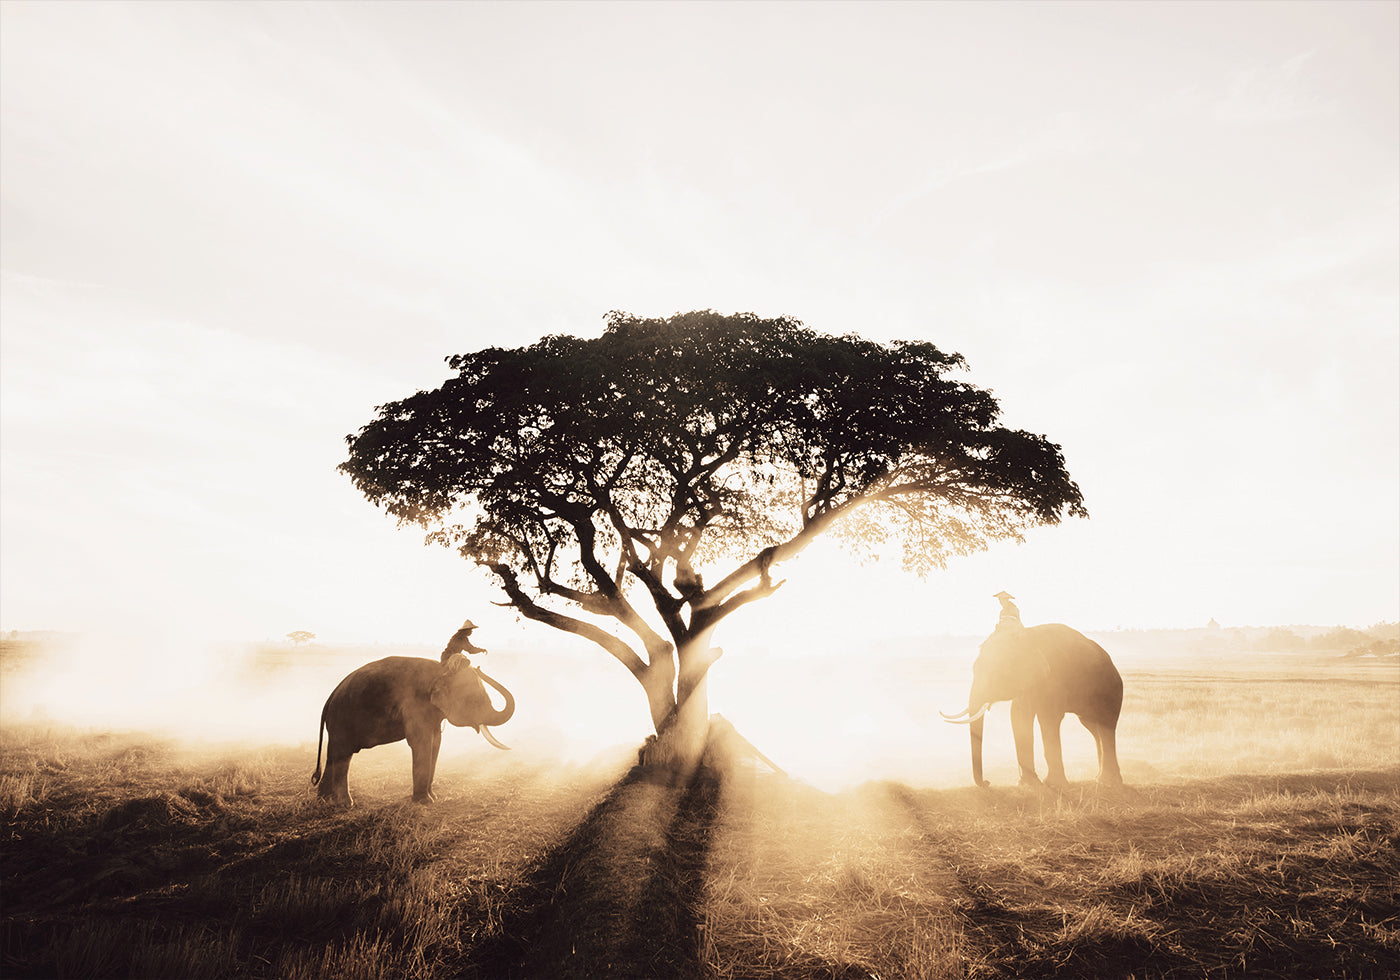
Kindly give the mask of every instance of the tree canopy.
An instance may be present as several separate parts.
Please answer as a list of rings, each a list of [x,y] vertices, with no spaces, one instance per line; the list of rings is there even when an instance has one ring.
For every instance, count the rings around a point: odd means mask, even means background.
[[[770,570],[829,531],[858,553],[899,547],[906,567],[920,574],[999,539],[1018,539],[1027,528],[1086,514],[1079,489],[1066,472],[1061,450],[1044,436],[1002,427],[994,395],[957,378],[964,359],[925,342],[878,343],[855,336],[823,335],[792,319],[697,311],[659,319],[610,312],[601,337],[557,336],[517,349],[491,348],[446,359],[454,376],[437,388],[379,407],[376,418],[348,439],[349,457],[340,467],[371,502],[492,572],[511,606],[529,618],[595,641],[629,668],[646,689],[659,732],[695,689],[717,653],[708,646],[715,625],[741,607],[778,589]]]

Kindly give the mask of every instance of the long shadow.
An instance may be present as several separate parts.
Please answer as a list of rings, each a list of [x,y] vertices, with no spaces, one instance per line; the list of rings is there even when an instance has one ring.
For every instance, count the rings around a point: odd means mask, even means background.
[[[719,781],[702,775],[689,783],[666,833],[666,843],[657,872],[648,883],[640,907],[647,918],[628,937],[626,961],[641,969],[640,975],[651,977],[700,978],[705,975],[701,964],[700,917],[709,852],[714,842],[714,827],[719,815]]]
[[[634,769],[554,848],[537,862],[520,886],[509,895],[496,928],[469,951],[463,976],[482,980],[539,978],[543,980],[593,980],[597,978],[668,978],[698,980],[703,977],[698,928],[706,865],[719,809],[719,779],[705,770],[680,787],[657,783],[645,770]]]
[[[960,808],[974,820],[980,808],[1004,808],[1003,815],[1022,809],[1032,812],[1055,793],[1048,790],[916,790],[891,782],[878,787],[918,832],[930,860],[945,866],[968,944],[986,951],[988,968],[1025,978],[1061,976],[1203,976],[1208,972],[1231,973],[1211,943],[1226,947],[1237,940],[1221,933],[1222,910],[1244,909],[1248,899],[1261,900],[1225,879],[1205,879],[1162,887],[1160,908],[1142,914],[1161,916],[1166,931],[1160,941],[1140,932],[1108,928],[1086,931],[1067,947],[1048,942],[1064,925],[1063,913],[1051,903],[1021,902],[1008,897],[1007,880],[986,880],[981,872],[980,847],[962,844],[928,817],[931,812]],[[1132,813],[1142,805],[1162,827],[1162,812],[1205,793],[1243,801],[1271,792],[1305,797],[1312,793],[1334,794],[1343,789],[1392,795],[1400,779],[1400,769],[1265,775],[1237,774],[1143,788],[1100,791],[1084,786],[1062,798],[1108,803],[1122,816],[1121,834],[1131,832]],[[1340,945],[1324,935],[1292,935],[1285,930],[1262,935],[1257,948],[1250,948],[1250,976],[1379,976],[1374,967],[1394,954],[1375,933],[1353,937]],[[1326,864],[1326,858],[1292,855],[1285,866],[1297,883],[1286,901],[1299,919],[1323,918],[1336,901],[1326,882],[1308,878],[1311,863]],[[1400,835],[1394,835],[1385,805],[1355,803],[1354,827],[1374,827],[1373,836],[1387,834],[1400,851]],[[1378,902],[1365,892],[1352,900],[1356,914],[1383,922],[1395,906],[1378,890]],[[1095,898],[1102,903],[1118,903],[1130,918],[1137,898],[1131,889],[1104,886]],[[1296,827],[1274,833],[1266,826],[1240,828],[1255,840],[1297,843]],[[1320,803],[1318,827],[1336,829],[1340,819],[1330,803]],[[1246,917],[1237,919],[1239,929],[1254,929]],[[1384,880],[1384,866],[1375,875]]]
[[[994,883],[982,880],[974,854],[959,853],[966,845],[952,839],[928,818],[927,801],[938,798],[945,807],[964,807],[974,814],[978,806],[994,805],[995,796],[983,790],[936,790],[917,792],[900,783],[888,783],[881,786],[887,798],[919,832],[923,848],[945,883],[945,891],[956,899],[955,912],[969,948],[981,948],[997,969],[1022,978],[1065,976],[1132,976],[1132,964],[1152,964],[1155,972],[1183,965],[1150,947],[1139,936],[1094,936],[1082,938],[1071,951],[1046,950],[1042,937],[1053,936],[1064,921],[1060,912],[1052,907],[1029,907],[1009,902]],[[1023,798],[1050,792],[1046,790],[1015,789],[1011,792]]]

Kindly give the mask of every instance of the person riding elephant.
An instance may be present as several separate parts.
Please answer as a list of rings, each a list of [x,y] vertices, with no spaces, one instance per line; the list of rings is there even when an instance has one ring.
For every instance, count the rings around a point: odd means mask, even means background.
[[[347,675],[329,695],[323,708],[318,735],[317,763],[311,780],[322,800],[354,806],[348,786],[348,770],[351,758],[359,750],[407,739],[412,755],[413,800],[424,803],[436,800],[432,790],[444,722],[477,730],[493,747],[507,749],[490,731],[490,726],[505,724],[515,713],[515,700],[510,691],[470,663],[461,650],[484,653],[467,639],[475,626],[468,619],[452,638],[438,663],[426,658],[393,656],[363,666]],[[490,686],[503,697],[503,706],[496,709],[485,687]],[[321,762],[322,738],[327,741],[324,777]]]
[[[993,597],[998,599],[1001,605],[1001,610],[995,629],[999,631],[1005,629],[1019,629],[1024,628],[1020,617],[1020,611],[1013,601],[1014,597],[1004,590],[996,593]]]
[[[967,708],[955,715],[942,714],[949,722],[969,725],[973,782],[979,786],[989,785],[982,777],[983,716],[994,702],[1009,700],[1016,754],[1022,784],[1038,784],[1033,755],[1035,723],[1038,719],[1047,767],[1046,784],[1057,787],[1068,785],[1063,764],[1060,729],[1064,714],[1075,713],[1094,738],[1099,764],[1097,779],[1104,786],[1122,785],[1116,749],[1116,728],[1123,700],[1123,680],[1107,652],[1100,645],[1070,627],[1057,623],[1023,627],[1009,593],[995,596],[1002,602],[1002,615],[997,627],[981,646],[973,668],[973,679]]]
[[[471,633],[478,627],[469,619],[465,619],[461,626],[452,636],[440,655],[440,659],[443,664],[447,663],[453,654],[461,653],[466,654],[487,654],[487,649],[476,647],[470,640]]]

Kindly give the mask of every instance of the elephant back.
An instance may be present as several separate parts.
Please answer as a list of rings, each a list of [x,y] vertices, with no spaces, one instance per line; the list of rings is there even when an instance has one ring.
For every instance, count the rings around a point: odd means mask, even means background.
[[[1054,623],[1031,627],[1027,631],[1049,662],[1052,675],[1062,678],[1074,689],[1066,692],[1074,700],[1087,697],[1090,703],[1107,706],[1112,718],[1103,719],[1115,721],[1121,708],[1123,685],[1121,675],[1107,652],[1100,644],[1065,624]]]

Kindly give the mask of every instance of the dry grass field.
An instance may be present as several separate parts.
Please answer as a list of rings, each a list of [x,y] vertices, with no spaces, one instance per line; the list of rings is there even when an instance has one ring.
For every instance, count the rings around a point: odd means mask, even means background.
[[[674,789],[629,771],[625,754],[587,767],[492,751],[447,759],[438,774],[436,806],[409,804],[406,759],[390,747],[360,754],[350,772],[359,805],[347,812],[318,806],[309,783],[315,745],[193,746],[168,736],[7,721],[0,733],[0,972],[4,977],[556,978],[1325,977],[1390,977],[1400,956],[1400,673],[1393,664],[1352,665],[1330,672],[1298,659],[1294,671],[1257,660],[1249,671],[1157,666],[1124,672],[1131,692],[1121,732],[1129,789],[1105,793],[1080,780],[1063,794],[1017,787],[1002,778],[990,789],[882,778],[833,792],[748,768]]]

